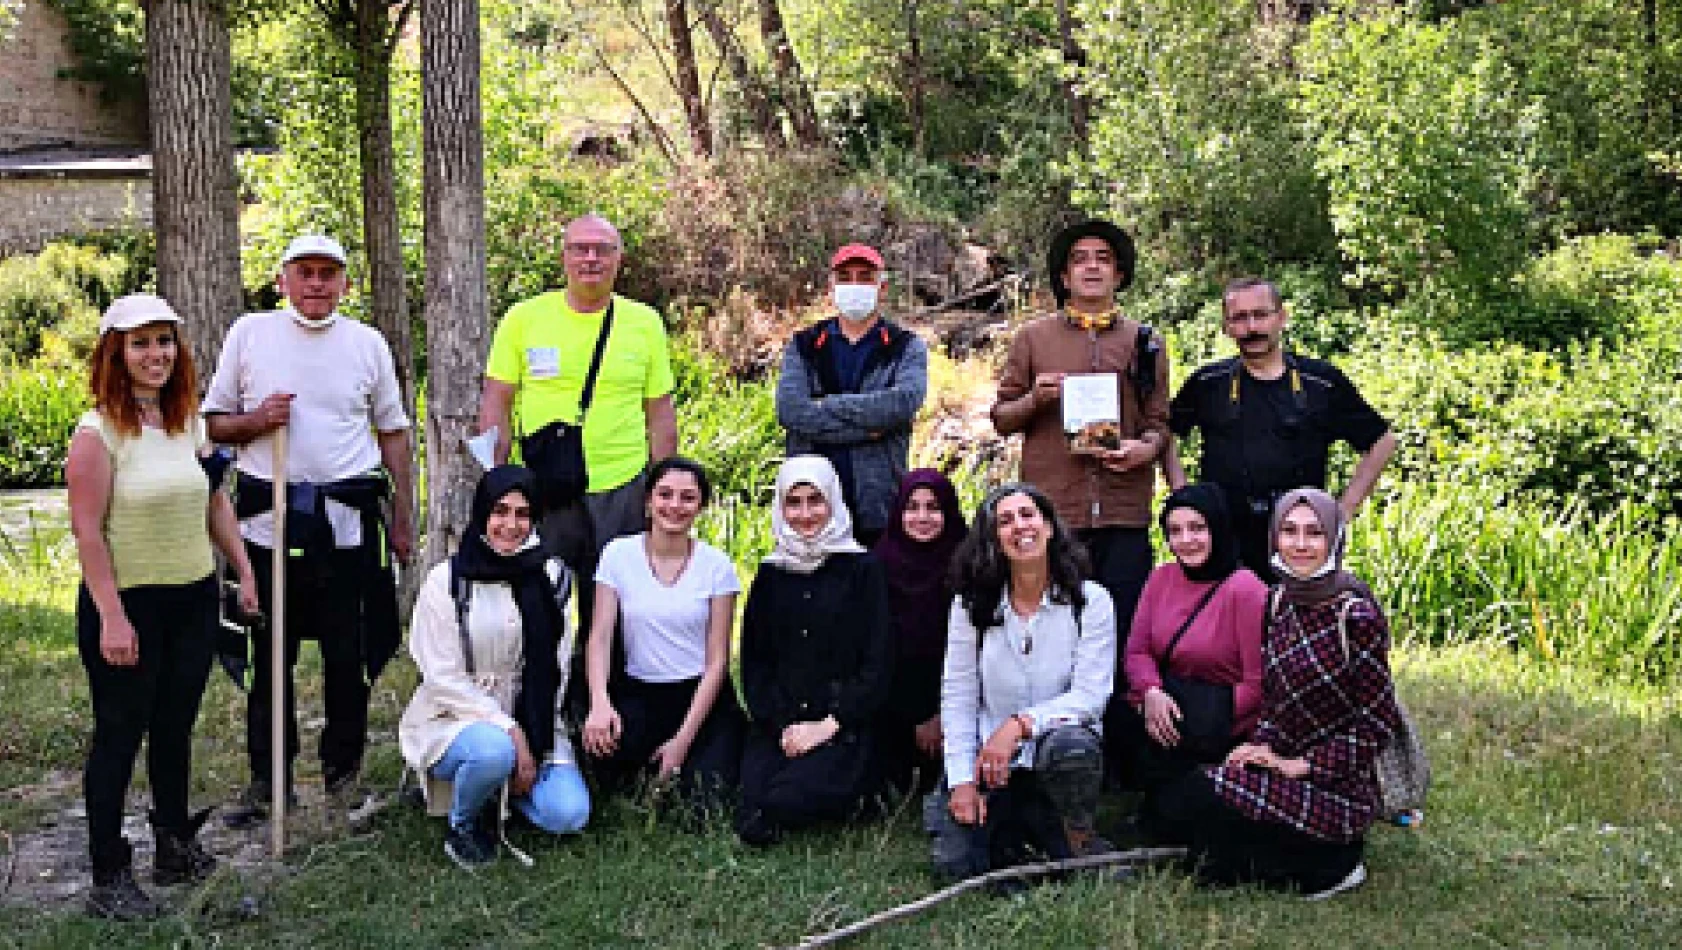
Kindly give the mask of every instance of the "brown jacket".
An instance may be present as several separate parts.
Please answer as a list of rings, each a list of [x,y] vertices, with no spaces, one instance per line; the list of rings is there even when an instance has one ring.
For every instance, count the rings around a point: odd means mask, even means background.
[[[1158,352],[1154,391],[1142,408],[1128,371],[1132,364],[1139,323],[1125,317],[1105,331],[1086,331],[1073,326],[1060,314],[1055,313],[1034,319],[1021,327],[1013,337],[991,415],[998,428],[1000,404],[1016,401],[1030,392],[1037,374],[1053,372],[1075,373],[1114,372],[1119,378],[1122,438],[1137,439],[1146,431],[1155,431],[1163,447],[1171,437],[1168,426],[1169,384],[1166,350]],[[1071,454],[1062,426],[1061,405],[1039,407],[1025,428],[1020,477],[1048,493],[1065,524],[1076,529],[1116,526],[1145,528],[1150,522],[1156,463],[1119,473],[1104,468],[1094,456]]]

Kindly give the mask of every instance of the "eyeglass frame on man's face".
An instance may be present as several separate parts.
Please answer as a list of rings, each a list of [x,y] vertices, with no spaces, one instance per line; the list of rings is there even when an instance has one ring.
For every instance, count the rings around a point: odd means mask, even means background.
[[[580,242],[567,241],[563,245],[563,250],[566,255],[581,258],[587,258],[593,256],[599,259],[605,259],[617,256],[622,251],[618,243],[606,241]]]

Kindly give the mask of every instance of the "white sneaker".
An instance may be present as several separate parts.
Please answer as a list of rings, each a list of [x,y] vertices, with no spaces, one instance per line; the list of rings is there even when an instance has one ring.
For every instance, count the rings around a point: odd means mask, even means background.
[[[1356,865],[1341,881],[1330,887],[1320,891],[1303,895],[1303,899],[1307,901],[1320,901],[1328,899],[1338,894],[1353,890],[1359,887],[1366,881],[1367,872],[1363,862]]]

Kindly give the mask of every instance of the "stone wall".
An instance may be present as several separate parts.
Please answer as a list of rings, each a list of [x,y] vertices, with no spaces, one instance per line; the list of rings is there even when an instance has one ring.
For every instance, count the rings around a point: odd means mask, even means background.
[[[151,227],[153,188],[148,177],[116,176],[83,178],[67,177],[0,177],[0,233],[0,256],[35,251],[54,237],[126,226]]]
[[[118,107],[101,103],[98,85],[58,79],[58,70],[76,65],[68,45],[67,28],[62,16],[43,0],[24,0],[10,39],[0,40],[0,152],[26,149],[126,145],[144,145],[146,138],[144,107],[136,102]]]

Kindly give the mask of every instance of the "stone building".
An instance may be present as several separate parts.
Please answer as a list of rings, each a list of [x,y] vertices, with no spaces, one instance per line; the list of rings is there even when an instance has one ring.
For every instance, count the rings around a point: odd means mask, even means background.
[[[56,236],[126,225],[150,226],[151,214],[150,162],[146,154],[146,119],[142,103],[113,104],[102,101],[98,85],[59,78],[60,71],[76,65],[62,14],[43,0],[13,2],[16,18],[8,35],[0,36],[0,255],[34,249]]]

